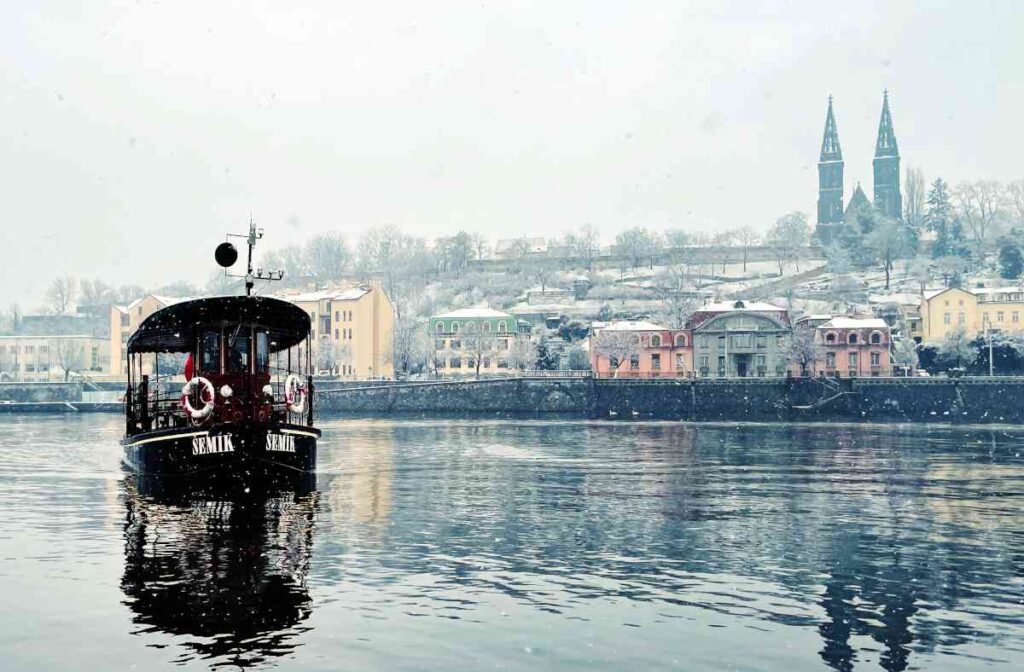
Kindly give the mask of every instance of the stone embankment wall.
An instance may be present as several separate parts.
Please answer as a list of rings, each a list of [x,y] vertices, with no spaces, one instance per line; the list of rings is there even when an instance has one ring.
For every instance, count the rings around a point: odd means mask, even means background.
[[[961,379],[896,379],[824,380],[817,379],[767,380],[678,380],[508,379],[458,382],[370,385],[319,392],[316,406],[320,413],[366,415],[391,414],[547,415],[556,414],[596,418],[634,418],[715,421],[850,421],[859,420],[1024,423],[1024,378],[965,378]]]
[[[53,402],[78,401],[82,400],[82,386],[81,382],[65,383],[31,383],[16,382],[12,383],[0,383],[0,402]]]

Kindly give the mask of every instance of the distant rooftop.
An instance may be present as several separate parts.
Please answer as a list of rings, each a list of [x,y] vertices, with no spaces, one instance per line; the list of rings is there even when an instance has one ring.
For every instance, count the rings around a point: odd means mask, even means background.
[[[726,301],[713,302],[697,308],[697,312],[730,312],[740,310],[745,310],[759,312],[785,312],[785,309],[770,303],[764,302],[740,300],[728,300]]]
[[[593,326],[594,330],[607,331],[669,331],[668,327],[645,321],[622,320],[609,323],[596,322]]]
[[[300,302],[314,302],[323,300],[340,301],[352,301],[357,300],[369,293],[370,289],[365,287],[354,287],[345,289],[328,289],[288,294],[278,294],[273,298],[278,298],[295,303]]]
[[[887,329],[888,325],[882,318],[835,317],[825,323],[818,326],[819,329],[835,328],[842,329],[857,329],[861,328],[882,329]]]
[[[468,318],[499,318],[503,317],[512,318],[513,316],[507,313],[489,308],[471,308],[461,309],[433,316],[435,318],[451,319]]]

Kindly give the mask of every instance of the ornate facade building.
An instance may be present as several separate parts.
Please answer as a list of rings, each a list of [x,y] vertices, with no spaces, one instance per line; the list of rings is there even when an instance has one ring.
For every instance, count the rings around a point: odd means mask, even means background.
[[[858,184],[849,204],[844,208],[844,163],[831,96],[829,96],[825,126],[818,166],[819,188],[815,237],[820,244],[827,244],[842,239],[846,233],[863,234],[856,216],[859,211],[868,205],[867,198]],[[883,103],[876,142],[873,170],[874,188],[873,207],[879,214],[898,221],[902,216],[902,197],[900,189],[899,152],[894,132],[887,91],[883,95]]]

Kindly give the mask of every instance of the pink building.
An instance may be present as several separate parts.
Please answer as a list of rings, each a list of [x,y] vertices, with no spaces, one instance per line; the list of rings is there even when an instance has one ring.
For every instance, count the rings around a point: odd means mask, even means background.
[[[815,340],[821,348],[823,358],[815,362],[815,374],[845,377],[867,377],[890,376],[892,372],[890,350],[891,337],[889,325],[881,318],[834,317],[816,327]]]
[[[652,323],[639,321],[619,321],[606,324],[595,323],[590,341],[592,373],[597,377],[616,378],[689,377],[693,376],[693,356],[691,336],[688,329],[673,329]]]

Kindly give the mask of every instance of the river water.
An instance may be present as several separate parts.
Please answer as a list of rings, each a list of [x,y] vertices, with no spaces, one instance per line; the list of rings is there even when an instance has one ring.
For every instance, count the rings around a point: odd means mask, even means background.
[[[436,420],[327,420],[315,486],[290,492],[215,492],[187,495],[126,476],[119,467],[121,419],[115,416],[0,416],[0,666],[1,670],[273,668],[285,670],[619,670],[1024,669],[1024,428],[845,425],[689,425],[669,423]]]

